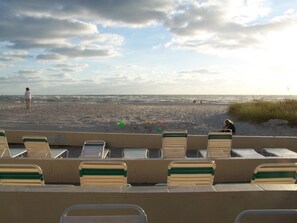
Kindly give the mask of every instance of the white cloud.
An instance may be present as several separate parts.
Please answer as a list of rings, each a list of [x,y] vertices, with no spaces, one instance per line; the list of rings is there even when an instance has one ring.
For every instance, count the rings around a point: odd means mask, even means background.
[[[10,83],[21,84],[22,81],[40,86],[61,86],[65,83],[76,86],[82,84],[84,92],[135,93],[139,92],[164,93],[170,92],[179,93],[191,93],[218,92],[231,93],[236,84],[252,83],[251,78],[261,77],[263,82],[270,74],[273,81],[277,80],[277,75],[284,75],[291,82],[294,71],[297,31],[297,19],[296,8],[288,8],[276,12],[271,6],[273,2],[266,0],[205,0],[201,1],[191,0],[116,0],[112,1],[48,0],[12,0],[0,2],[0,48],[1,86]],[[183,60],[179,53],[184,55],[189,52],[197,57],[196,64]],[[25,62],[33,59],[37,60],[36,66],[29,70],[33,64]],[[203,64],[205,54],[209,54],[207,64]],[[222,62],[214,70],[213,66],[218,61]],[[152,33],[156,30],[162,30],[164,33]],[[154,48],[153,52],[146,52],[148,48]],[[226,60],[230,67],[222,65]],[[143,39],[133,39],[140,35]],[[274,64],[274,69],[270,68],[270,64]],[[145,36],[146,32],[154,35]],[[162,49],[164,41],[168,41]],[[246,69],[251,66],[255,69]],[[174,58],[173,62],[168,58]]]
[[[2,56],[0,58],[1,61],[21,61],[26,59],[30,57],[31,57],[27,51],[17,51],[13,52],[4,52]]]

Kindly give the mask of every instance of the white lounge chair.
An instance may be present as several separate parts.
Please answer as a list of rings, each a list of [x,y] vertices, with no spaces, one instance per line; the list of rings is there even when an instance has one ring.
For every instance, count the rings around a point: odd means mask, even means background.
[[[8,142],[7,140],[5,131],[2,129],[0,129],[0,158],[12,158],[21,157],[26,154],[27,150],[24,148],[9,148]]]
[[[105,141],[101,140],[89,140],[85,141],[82,149],[80,157],[83,158],[98,158],[102,159],[107,157],[109,153],[109,150],[105,149],[106,143]]]
[[[65,209],[60,219],[60,223],[83,223],[81,222],[95,223],[99,222],[106,223],[148,223],[147,217],[143,209],[137,205],[127,204],[82,204],[80,205],[74,205],[69,207]],[[92,210],[92,215],[83,212],[89,211]],[[98,211],[97,215],[93,211],[97,209]],[[108,211],[108,214],[104,214],[104,210]],[[72,213],[76,213],[80,213],[75,215]]]
[[[264,156],[257,152],[253,149],[231,149],[231,153],[232,155],[237,157],[252,158],[265,158]]]
[[[264,148],[262,153],[267,156],[271,156],[284,157],[297,157],[297,153],[286,148]]]
[[[28,153],[27,157],[30,158],[56,158],[61,157],[66,154],[66,157],[68,157],[68,153],[69,153],[67,149],[57,148],[55,148],[51,149],[48,143],[48,141],[46,137],[40,136],[24,136],[23,139],[23,141]]]
[[[123,151],[123,158],[126,159],[147,159],[148,157],[148,149],[144,148],[124,148]]]
[[[162,139],[162,155],[160,155],[164,158],[184,158],[186,157],[187,143],[187,131],[185,130],[168,130],[163,132]]]

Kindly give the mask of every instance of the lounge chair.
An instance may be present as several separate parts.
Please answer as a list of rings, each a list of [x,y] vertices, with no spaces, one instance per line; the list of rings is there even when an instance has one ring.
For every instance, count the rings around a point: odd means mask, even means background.
[[[208,135],[208,139],[207,150],[200,150],[200,152],[203,157],[212,158],[227,158],[231,156],[230,153],[232,141],[232,132],[209,132]]]
[[[7,140],[6,135],[4,130],[0,129],[0,158],[11,158],[22,157],[27,151],[26,149],[22,148],[9,148],[9,146]]]
[[[295,184],[297,176],[297,164],[295,163],[268,163],[260,165],[254,170],[254,172],[251,183],[254,184]]]
[[[27,157],[30,158],[56,158],[61,157],[66,154],[66,157],[68,157],[68,151],[67,149],[55,148],[51,149],[48,143],[48,141],[46,137],[40,136],[24,136],[23,139],[23,141],[28,153]]]
[[[253,149],[231,149],[231,152],[232,156],[238,157],[251,158],[265,158],[264,156],[257,152]]]
[[[40,186],[44,185],[43,173],[40,167],[36,165],[22,164],[0,164],[0,185],[27,185],[25,186],[34,185]]]
[[[94,223],[98,222],[107,223],[148,223],[147,217],[143,209],[137,205],[127,204],[82,204],[80,205],[74,205],[69,207],[65,209],[60,219],[60,223],[78,223],[85,222]],[[96,208],[98,211],[97,215],[95,215],[94,211]],[[88,211],[92,211],[92,215],[87,215]],[[104,210],[108,211],[108,215],[104,214]],[[73,215],[74,212],[78,213],[80,214]],[[82,212],[85,211],[86,213]]]
[[[81,162],[79,166],[80,182],[81,186],[127,186],[127,166],[125,163],[121,162],[103,162],[97,161],[99,162],[93,161],[95,162]]]
[[[297,157],[297,153],[286,148],[264,148],[262,153],[267,156],[286,157]]]
[[[85,141],[82,149],[80,157],[83,158],[98,158],[102,159],[107,157],[109,153],[109,150],[105,149],[106,144],[105,141],[101,140],[89,140]]]
[[[148,149],[144,148],[124,148],[123,153],[124,160],[125,159],[147,159],[148,157]]]
[[[185,158],[186,154],[187,144],[187,131],[185,130],[170,130],[168,131],[164,131],[162,137],[162,155],[160,155],[164,158]]]
[[[169,164],[168,168],[167,185],[170,186],[184,186],[205,185],[213,185],[214,178],[216,166],[214,161],[174,161]]]

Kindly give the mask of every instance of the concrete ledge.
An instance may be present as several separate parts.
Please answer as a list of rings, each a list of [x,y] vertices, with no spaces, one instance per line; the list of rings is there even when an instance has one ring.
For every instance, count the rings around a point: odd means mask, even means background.
[[[288,190],[284,189],[271,191],[254,191],[237,188],[229,191],[203,191],[188,189],[168,192],[151,189],[153,187],[137,187],[138,191],[132,191],[128,189],[121,191],[113,191],[107,188],[102,189],[93,187],[67,186],[60,186],[31,187],[3,186],[0,187],[0,200],[6,202],[0,202],[1,218],[1,222],[44,223],[58,222],[63,211],[68,207],[75,204],[105,204],[109,203],[120,204],[136,204],[143,208],[148,216],[149,223],[159,223],[202,222],[206,223],[223,222],[234,222],[237,215],[242,211],[249,209],[294,209],[297,205],[297,195],[296,191]],[[286,218],[285,223],[296,222],[296,218],[292,219]]]

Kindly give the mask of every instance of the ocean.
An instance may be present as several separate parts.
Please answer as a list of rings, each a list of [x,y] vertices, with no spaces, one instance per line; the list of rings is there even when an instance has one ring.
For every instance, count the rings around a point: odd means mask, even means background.
[[[146,104],[151,103],[174,103],[187,104],[195,102],[197,103],[220,104],[226,104],[239,103],[253,101],[258,101],[262,100],[267,101],[272,101],[292,99],[297,99],[297,95],[33,95],[32,97],[33,103],[92,103],[90,104],[99,103],[142,103]],[[23,103],[23,96],[11,95],[0,95],[0,103]]]

